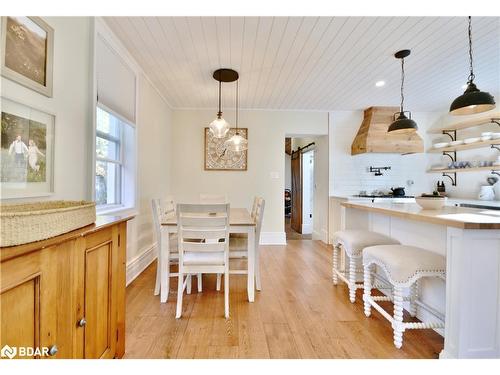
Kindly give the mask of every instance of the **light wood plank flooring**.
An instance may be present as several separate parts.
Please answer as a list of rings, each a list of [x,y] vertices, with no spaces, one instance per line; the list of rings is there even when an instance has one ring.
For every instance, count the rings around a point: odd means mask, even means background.
[[[246,276],[233,275],[230,279],[230,320],[224,320],[224,293],[215,291],[215,276],[204,275],[203,293],[196,293],[196,281],[193,279],[193,293],[184,297],[183,317],[179,321],[174,318],[175,313],[176,293],[171,293],[167,304],[160,304],[159,297],[153,296],[156,262],[147,268],[127,289],[126,332],[126,349],[125,358],[436,358],[443,347],[443,338],[431,330],[410,330],[405,333],[403,347],[400,351],[394,348],[390,324],[373,308],[372,318],[365,318],[359,289],[356,304],[349,303],[346,285],[333,286],[331,279],[331,249],[318,241],[288,241],[288,246],[262,246],[262,292],[256,292],[256,301],[248,304],[246,294]],[[170,291],[176,291],[176,281],[172,281]]]

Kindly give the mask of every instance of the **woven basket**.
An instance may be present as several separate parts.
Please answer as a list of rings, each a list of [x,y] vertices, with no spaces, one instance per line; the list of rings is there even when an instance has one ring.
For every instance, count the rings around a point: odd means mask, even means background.
[[[0,247],[13,246],[41,240],[60,235],[94,223],[96,219],[95,203],[84,201],[49,201],[45,202],[36,202],[21,204],[0,204]]]

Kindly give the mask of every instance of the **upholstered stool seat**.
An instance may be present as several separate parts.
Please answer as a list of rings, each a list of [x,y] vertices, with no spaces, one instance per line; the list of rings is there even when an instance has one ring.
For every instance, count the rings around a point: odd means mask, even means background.
[[[344,230],[334,233],[333,240],[333,281],[336,286],[339,278],[348,284],[350,301],[354,304],[356,290],[363,287],[363,283],[356,283],[356,274],[362,274],[361,263],[362,252],[365,247],[387,244],[399,244],[399,242],[385,235],[370,231],[362,230]],[[346,272],[338,267],[338,257],[340,249],[344,250],[349,259],[349,271]]]
[[[399,242],[385,235],[370,231],[362,230],[344,230],[334,233],[334,243],[342,245],[349,256],[360,256],[364,248],[369,246],[389,244],[399,244]]]
[[[367,247],[363,251],[364,281],[364,312],[368,318],[371,314],[371,307],[375,308],[387,319],[391,322],[394,334],[394,343],[397,348],[401,348],[403,339],[403,332],[407,329],[444,328],[444,317],[418,300],[418,280],[424,277],[437,277],[445,280],[446,262],[443,256],[427,250],[412,246],[398,245],[380,245]],[[372,296],[371,294],[374,266],[378,266],[384,273],[392,288],[392,296]],[[410,316],[416,316],[418,306],[436,316],[438,321],[429,323],[415,322],[403,322],[403,300],[410,300]],[[379,305],[376,301],[394,301],[394,311],[392,316]],[[403,297],[403,288],[410,288],[409,297]]]
[[[387,246],[381,245],[377,246],[366,247],[363,253],[363,265],[370,264],[377,264],[383,269],[392,285],[398,285],[404,287],[408,287],[416,280],[422,277],[439,275],[445,276],[446,262],[444,256],[417,247],[400,245],[395,245]]]

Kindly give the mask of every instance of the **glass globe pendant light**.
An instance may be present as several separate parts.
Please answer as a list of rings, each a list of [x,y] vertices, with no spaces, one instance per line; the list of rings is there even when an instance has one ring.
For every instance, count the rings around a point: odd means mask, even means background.
[[[230,127],[229,123],[222,117],[221,104],[221,87],[223,81],[219,80],[218,104],[219,105],[216,119],[210,123],[209,127],[210,131],[214,137],[219,138],[224,138],[228,131]],[[214,77],[215,79],[215,72]]]
[[[415,121],[411,119],[411,112],[407,111],[404,111],[404,82],[405,78],[404,67],[404,58],[410,55],[411,51],[409,50],[401,50],[396,53],[395,56],[397,59],[401,59],[401,67],[402,71],[401,76],[401,97],[400,112],[394,114],[395,120],[390,125],[387,132],[404,133],[414,133],[418,128],[418,127]],[[407,113],[408,117],[404,114]]]
[[[495,108],[495,101],[493,96],[487,92],[480,91],[474,83],[475,76],[473,70],[472,38],[471,19],[469,15],[468,20],[469,55],[470,67],[470,72],[467,83],[467,87],[464,94],[456,98],[452,103],[450,107],[450,114],[455,115],[469,115],[488,111]]]
[[[225,143],[226,148],[231,151],[236,152],[240,152],[244,151],[248,149],[248,142],[246,138],[245,138],[239,133],[238,128],[239,106],[239,85],[237,80],[236,85],[236,130],[234,135],[228,140]]]

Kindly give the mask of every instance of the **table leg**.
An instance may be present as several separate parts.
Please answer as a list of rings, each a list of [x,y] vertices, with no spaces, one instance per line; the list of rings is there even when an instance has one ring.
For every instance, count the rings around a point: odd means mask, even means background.
[[[255,271],[256,289],[261,292],[261,281],[260,260],[260,255],[259,238],[255,238]]]
[[[255,234],[255,227],[251,226],[248,230],[248,260],[247,265],[248,263],[247,286],[248,298],[249,302],[254,302],[255,286],[255,263],[256,259]]]
[[[161,255],[161,265],[160,278],[161,276],[160,285],[161,285],[160,290],[160,303],[166,303],[168,299],[169,292],[170,270],[169,262],[170,244],[170,239],[169,241],[170,234],[167,227],[163,227],[161,230],[162,240],[162,246],[160,250],[162,254]]]

